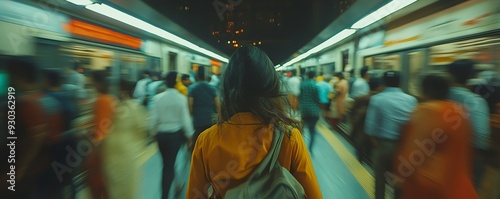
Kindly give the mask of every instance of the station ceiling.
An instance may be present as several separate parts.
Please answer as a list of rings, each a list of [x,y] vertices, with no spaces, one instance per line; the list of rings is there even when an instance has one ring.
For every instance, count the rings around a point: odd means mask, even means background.
[[[345,12],[355,0],[231,0],[212,0],[208,1],[184,0],[142,0],[149,6],[181,26],[205,42],[228,55],[232,54],[240,45],[256,45],[264,50],[275,64],[282,63],[294,53],[313,39],[343,12]]]

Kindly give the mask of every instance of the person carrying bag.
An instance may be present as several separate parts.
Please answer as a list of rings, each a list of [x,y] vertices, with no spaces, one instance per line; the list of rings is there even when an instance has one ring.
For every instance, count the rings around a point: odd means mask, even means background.
[[[273,137],[272,146],[268,154],[252,174],[248,178],[245,183],[228,190],[225,195],[225,199],[251,199],[255,198],[270,199],[301,199],[306,198],[305,192],[302,186],[287,169],[281,166],[277,160],[279,155],[284,135],[284,133],[280,132],[275,129]],[[223,197],[215,197],[219,199]]]

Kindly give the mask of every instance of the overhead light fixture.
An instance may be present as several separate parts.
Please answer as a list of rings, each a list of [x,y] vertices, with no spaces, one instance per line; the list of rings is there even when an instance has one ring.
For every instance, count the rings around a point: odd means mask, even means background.
[[[308,51],[294,58],[288,62],[282,65],[282,67],[286,67],[291,65],[299,61],[308,57],[309,56],[333,45],[348,37],[356,32],[356,29],[360,29],[372,24],[381,19],[395,12],[404,8],[417,1],[418,0],[393,0],[387,4],[382,7],[378,9],[374,12],[364,17],[351,26],[351,29],[345,29],[329,39]]]
[[[67,0],[67,1],[76,5],[83,6],[85,6],[93,4],[94,2],[90,0]]]
[[[228,62],[228,59],[215,53],[200,47],[192,43],[173,34],[162,29],[152,25],[144,21],[118,10],[105,4],[92,4],[85,6],[88,9],[99,14],[103,15],[121,22],[145,31],[171,41],[180,45],[208,56],[226,63]],[[70,2],[77,1],[83,3],[84,0],[66,0]]]
[[[321,51],[339,42],[348,37],[356,32],[356,30],[352,29],[345,29],[333,36],[329,39],[315,47],[304,53],[296,57],[283,65],[283,67],[286,67],[291,65],[313,54]]]
[[[351,26],[351,28],[356,29],[360,29],[368,26],[399,10],[400,10],[417,1],[418,0],[394,0],[366,16],[361,19]]]

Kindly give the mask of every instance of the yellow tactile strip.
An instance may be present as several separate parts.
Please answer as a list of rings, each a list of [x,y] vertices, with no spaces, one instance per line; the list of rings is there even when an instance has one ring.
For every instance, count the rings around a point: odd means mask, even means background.
[[[320,133],[331,146],[343,161],[356,179],[360,184],[366,192],[370,198],[374,198],[374,189],[375,185],[373,176],[362,166],[356,158],[333,133],[331,133],[329,129],[322,125],[318,125],[317,128]]]
[[[147,160],[148,160],[158,151],[158,147],[156,142],[152,142],[154,143],[149,144],[145,149],[143,153],[137,158],[137,162],[139,166],[140,166],[144,165]]]

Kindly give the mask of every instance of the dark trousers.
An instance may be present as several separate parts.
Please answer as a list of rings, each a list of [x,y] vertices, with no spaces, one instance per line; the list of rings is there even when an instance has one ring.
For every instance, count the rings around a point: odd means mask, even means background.
[[[378,143],[375,147],[373,154],[375,178],[375,199],[385,199],[385,192],[386,180],[385,176],[386,172],[392,172],[392,165],[395,152],[398,146],[398,141],[389,140],[377,139],[377,143]]]
[[[159,132],[156,136],[157,142],[158,142],[159,150],[162,156],[163,162],[162,187],[162,199],[167,199],[171,185],[173,181],[175,173],[174,168],[175,160],[178,152],[181,146],[185,141],[185,139],[182,130],[174,133],[163,132]]]
[[[304,117],[302,118],[305,123],[305,125],[308,129],[310,134],[310,140],[309,149],[311,154],[312,154],[312,150],[314,143],[316,131],[316,124],[319,119],[319,117]]]

